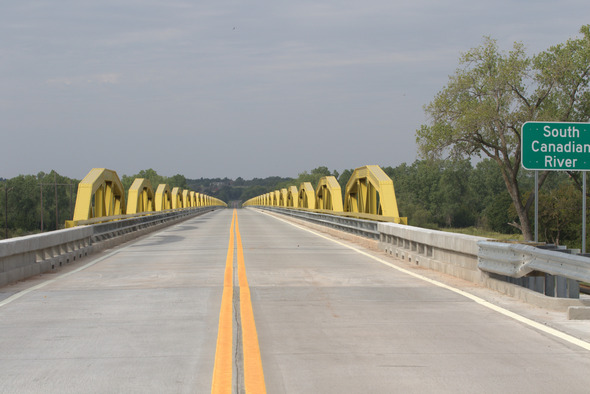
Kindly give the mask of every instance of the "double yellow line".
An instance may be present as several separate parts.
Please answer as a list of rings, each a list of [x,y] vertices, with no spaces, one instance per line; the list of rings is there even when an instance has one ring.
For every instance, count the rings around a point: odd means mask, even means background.
[[[256,328],[254,318],[249,287],[246,274],[241,236],[239,230],[237,210],[234,209],[232,218],[224,278],[224,287],[221,304],[216,352],[212,384],[212,393],[231,393],[233,380],[233,297],[234,285],[233,277],[234,243],[237,243],[237,267],[240,301],[241,333],[243,352],[243,366],[244,384],[246,393],[266,393],[264,377]]]

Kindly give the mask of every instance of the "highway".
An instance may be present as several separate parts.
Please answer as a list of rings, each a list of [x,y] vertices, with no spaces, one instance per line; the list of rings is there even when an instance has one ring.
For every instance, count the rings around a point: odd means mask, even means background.
[[[292,393],[551,393],[558,392],[581,393],[590,391],[590,323],[563,323],[583,342],[564,334],[536,327],[523,314],[540,321],[546,314],[551,327],[554,314],[507,301],[494,292],[408,267],[392,258],[301,227],[253,209],[223,209],[194,218],[68,266],[58,272],[0,288],[0,393],[174,393],[245,392]],[[513,305],[517,315],[504,312]]]

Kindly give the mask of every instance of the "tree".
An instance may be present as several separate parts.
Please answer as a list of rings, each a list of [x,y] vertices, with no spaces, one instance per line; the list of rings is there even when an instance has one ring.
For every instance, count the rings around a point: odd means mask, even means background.
[[[547,242],[553,243],[557,245],[565,241],[574,242],[576,245],[581,243],[580,230],[582,205],[580,196],[575,187],[571,182],[564,182],[558,187],[545,192],[540,192],[539,205],[539,220],[541,237]]]
[[[311,174],[306,171],[302,173],[298,174],[298,178],[292,181],[286,182],[289,184],[293,184],[294,181],[297,187],[303,182],[311,182],[311,183],[315,190],[319,181],[322,177],[327,176],[334,175],[338,175],[337,171],[332,172],[325,166],[321,166],[311,170]]]
[[[268,192],[270,191],[268,190],[264,186],[258,185],[253,185],[255,186],[251,186],[244,189],[240,197],[240,200],[244,202],[252,198],[259,196]]]
[[[36,175],[20,175],[4,182],[0,190],[0,203],[2,234],[6,228],[9,236],[19,236],[40,231],[41,211],[42,206],[43,230],[52,230],[62,227],[66,219],[71,219],[79,181],[58,175],[54,170],[48,174],[40,172]],[[41,205],[41,190],[43,194],[43,202]],[[57,195],[57,208],[56,205],[56,193]],[[56,210],[59,217],[56,218]],[[7,191],[3,188],[7,186]]]
[[[440,176],[437,189],[437,203],[436,212],[438,212],[438,221],[448,227],[467,227],[475,224],[476,211],[473,209],[475,201],[471,192],[469,185],[469,176],[473,169],[469,160],[461,160],[459,161],[447,161],[440,163]]]
[[[532,58],[526,55],[522,44],[515,43],[512,50],[507,54],[500,51],[495,40],[486,37],[482,45],[467,52],[460,59],[460,66],[447,85],[424,110],[431,120],[430,125],[422,125],[416,133],[418,146],[423,157],[439,157],[446,155],[457,157],[488,156],[499,166],[503,180],[520,221],[512,224],[521,230],[526,240],[531,240],[533,235],[528,212],[534,198],[532,194],[524,202],[519,181],[519,172],[521,165],[521,127],[524,122],[533,120],[556,121],[587,121],[590,114],[590,94],[588,87],[590,68],[590,25],[581,28],[582,37],[556,46]],[[540,177],[539,184],[543,183],[548,173],[546,172]]]
[[[348,182],[354,171],[353,169],[345,169],[337,178],[339,184],[341,188],[343,201],[344,201],[346,190],[346,186]]]

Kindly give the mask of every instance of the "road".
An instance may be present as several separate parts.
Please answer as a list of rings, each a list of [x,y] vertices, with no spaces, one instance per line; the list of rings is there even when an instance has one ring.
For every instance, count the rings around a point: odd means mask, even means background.
[[[228,209],[200,216],[85,260],[59,272],[0,289],[0,393],[207,393],[213,390],[242,392],[249,383],[252,392],[285,393],[420,393],[588,392],[590,385],[590,351],[558,333],[537,329],[527,319],[504,315],[502,309],[465,296],[463,290],[471,291],[471,286],[456,290],[408,274],[400,261],[319,235],[257,211]],[[588,323],[579,323],[578,330],[589,328]],[[479,295],[491,293],[486,290],[474,289]]]

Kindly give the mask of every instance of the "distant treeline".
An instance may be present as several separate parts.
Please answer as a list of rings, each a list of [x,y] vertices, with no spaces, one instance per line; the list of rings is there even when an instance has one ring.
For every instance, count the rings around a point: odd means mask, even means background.
[[[421,160],[395,167],[381,167],[393,180],[401,216],[406,216],[410,225],[431,228],[457,228],[474,227],[507,234],[518,234],[518,219],[498,166],[490,158],[473,165],[467,160]],[[63,223],[72,217],[79,180],[64,177],[53,171],[47,174],[42,172],[36,175],[23,175],[3,181],[0,185],[0,221],[2,238],[7,227],[9,237],[22,235],[41,231],[41,217],[45,231],[63,227]],[[315,188],[320,178],[327,175],[336,176],[343,191],[354,169],[345,169],[341,173],[323,166],[299,174],[297,178],[277,177],[246,179],[212,178],[189,179],[179,174],[170,177],[160,176],[154,169],[143,170],[132,176],[122,176],[121,181],[127,191],[135,178],[148,178],[154,188],[161,183],[166,183],[173,187],[180,187],[213,196],[227,202],[234,201],[245,201],[253,197],[291,185],[299,186],[302,182],[310,181]],[[582,198],[578,180],[560,172],[550,174],[540,192],[540,240],[575,247],[581,246],[581,220]],[[534,173],[521,170],[520,175],[524,200],[533,190]],[[5,214],[6,207],[8,212],[8,221]]]

